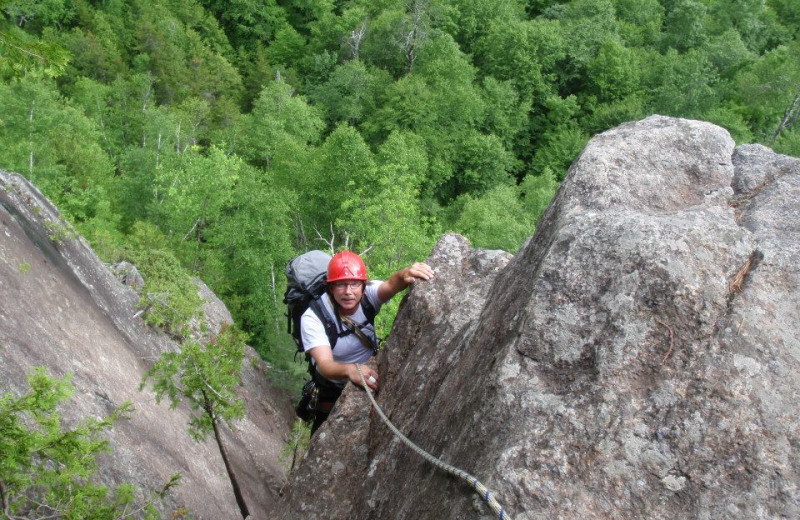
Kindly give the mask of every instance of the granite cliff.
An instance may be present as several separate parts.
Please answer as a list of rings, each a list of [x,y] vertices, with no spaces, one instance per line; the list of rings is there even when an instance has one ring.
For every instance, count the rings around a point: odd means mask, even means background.
[[[186,508],[194,519],[241,519],[220,453],[213,438],[198,445],[187,434],[188,410],[184,408],[170,410],[167,403],[157,404],[150,389],[137,390],[143,375],[162,352],[179,348],[168,336],[145,325],[135,305],[138,299],[135,275],[129,268],[123,276],[130,283],[124,284],[103,264],[83,239],[71,232],[53,205],[37,189],[20,176],[0,171],[0,382],[0,391],[19,394],[27,390],[26,375],[33,366],[45,366],[50,376],[74,375],[75,396],[64,408],[62,416],[70,424],[89,417],[103,417],[128,400],[136,408],[131,419],[118,422],[108,435],[112,452],[100,457],[101,480],[111,485],[129,481],[143,492],[158,490],[175,473],[183,473],[182,481],[160,506],[165,518]],[[289,435],[293,414],[288,396],[269,384],[266,366],[251,349],[246,355],[239,394],[246,403],[247,417],[235,425],[235,431],[223,428],[224,442],[254,518],[266,518],[278,500],[278,491],[285,481],[285,470],[278,457]],[[224,305],[200,282],[198,290],[205,301],[206,316],[212,331],[233,320]]]

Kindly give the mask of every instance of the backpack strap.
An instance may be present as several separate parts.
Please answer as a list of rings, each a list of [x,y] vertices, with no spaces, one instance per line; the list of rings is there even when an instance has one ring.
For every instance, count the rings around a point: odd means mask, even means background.
[[[365,315],[368,323],[374,326],[374,322],[377,312],[374,305],[370,302],[368,298],[364,295],[361,300],[361,308]]]
[[[309,306],[322,323],[332,349],[335,347],[339,334],[337,324],[326,308],[320,297],[312,300]]]
[[[322,323],[329,341],[332,350],[335,348],[338,338],[346,336],[355,332],[352,329],[345,326],[343,331],[339,333],[339,328],[334,318],[327,310],[324,304],[321,300],[322,296],[312,300],[309,306]],[[377,314],[375,307],[365,296],[360,301],[361,308],[364,313],[368,323],[374,326],[374,320]]]
[[[378,344],[373,344],[353,322],[348,319],[344,321],[345,325],[340,333],[336,322],[327,309],[322,301],[322,295],[311,300],[309,308],[315,313],[322,323],[333,351],[339,337],[343,337],[355,333],[365,347],[370,348],[377,354]],[[363,297],[360,303],[368,324],[374,325],[374,320],[377,313],[374,305],[370,302],[368,298]],[[308,370],[313,379],[325,379],[316,369],[311,359],[310,355],[306,352],[306,356],[308,363]]]
[[[374,356],[378,354],[378,347],[377,343],[367,336],[359,326],[352,321],[349,317],[342,315],[341,319],[345,326],[351,333],[355,334],[364,347],[373,351]]]

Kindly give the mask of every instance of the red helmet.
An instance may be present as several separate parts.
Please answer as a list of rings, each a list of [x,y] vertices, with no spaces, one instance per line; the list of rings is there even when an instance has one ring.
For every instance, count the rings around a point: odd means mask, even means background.
[[[364,263],[360,256],[350,251],[345,250],[340,252],[333,256],[328,265],[327,280],[328,283],[342,280],[356,280],[367,281],[367,271]]]

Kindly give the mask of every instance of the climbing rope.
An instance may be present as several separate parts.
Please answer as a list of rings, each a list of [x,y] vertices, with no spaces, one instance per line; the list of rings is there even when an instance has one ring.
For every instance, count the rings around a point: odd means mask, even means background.
[[[377,403],[374,398],[371,390],[367,385],[360,367],[357,363],[355,365],[361,379],[362,384],[374,408],[383,421],[394,434],[396,436],[414,451],[434,465],[451,474],[462,479],[471,486],[494,512],[500,520],[511,520],[511,516],[506,513],[488,489],[476,478],[464,471],[448,464],[435,457],[416,445],[411,441],[391,423]]]

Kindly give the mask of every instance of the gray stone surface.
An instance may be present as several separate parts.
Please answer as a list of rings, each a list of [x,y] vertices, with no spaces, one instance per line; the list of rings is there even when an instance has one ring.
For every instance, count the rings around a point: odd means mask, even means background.
[[[108,435],[113,452],[101,460],[102,477],[107,483],[132,482],[145,491],[159,489],[172,473],[183,472],[183,480],[164,505],[165,517],[181,508],[187,508],[194,519],[241,519],[223,463],[213,439],[198,445],[187,435],[188,411],[182,407],[171,411],[166,404],[157,405],[150,390],[138,392],[141,377],[161,352],[178,348],[164,335],[146,326],[136,314],[137,292],[120,282],[90,249],[87,243],[68,228],[50,202],[20,176],[0,171],[0,359],[0,391],[20,393],[27,387],[25,376],[33,366],[44,365],[52,375],[73,374],[76,394],[62,415],[69,421],[104,416],[125,401],[131,401],[136,409],[131,420],[118,423]],[[224,440],[254,518],[268,518],[284,480],[284,468],[277,459],[287,438],[294,412],[286,394],[270,386],[266,366],[249,350],[239,394],[245,399],[248,415],[231,430],[223,428]],[[198,289],[206,299],[213,331],[231,317],[203,285]]]
[[[144,286],[144,281],[136,266],[127,261],[123,261],[110,266],[111,270],[120,282],[131,288],[138,293],[140,293]]]
[[[223,325],[233,323],[232,315],[225,305],[202,280],[195,278],[194,281],[198,288],[198,295],[202,298],[203,304],[203,313],[202,320],[196,318],[192,319],[189,325],[190,331],[190,337],[196,341],[207,341],[210,337],[219,333]]]
[[[472,334],[492,280],[512,257],[507,252],[472,250],[467,240],[459,235],[446,235],[438,244],[428,261],[439,273],[436,283],[419,283],[398,317],[386,350],[379,357],[382,388],[380,395],[389,396],[385,411],[393,420],[399,413],[415,424],[415,428],[403,430],[412,438],[423,438],[442,446],[446,446],[455,432],[449,432],[438,439],[426,438],[425,425],[428,416],[436,410],[445,412],[453,406],[449,401],[460,393],[459,385],[470,384],[468,376],[449,370],[465,352],[461,346],[450,352],[458,340]],[[407,513],[402,509],[378,507],[403,483],[416,488],[420,470],[429,479],[430,468],[419,463],[409,451],[386,435],[387,429],[374,413],[370,414],[370,404],[365,394],[353,385],[349,385],[336,405],[336,411],[317,432],[300,466],[293,474],[281,510],[275,514],[276,518],[302,518],[307,520],[341,518],[404,518]],[[405,401],[395,396],[408,396]]]
[[[482,479],[515,519],[574,518],[800,518],[800,436],[797,400],[800,393],[800,160],[780,156],[761,146],[736,146],[725,130],[707,123],[655,116],[608,131],[593,138],[574,164],[534,235],[512,260],[500,253],[473,250],[461,236],[445,235],[429,259],[438,278],[415,286],[402,307],[386,350],[378,358],[383,386],[378,400],[396,425],[423,448]],[[320,429],[299,469],[291,477],[277,518],[489,519],[491,513],[467,486],[437,471],[398,442],[370,408],[365,395],[350,385],[330,420]]]

